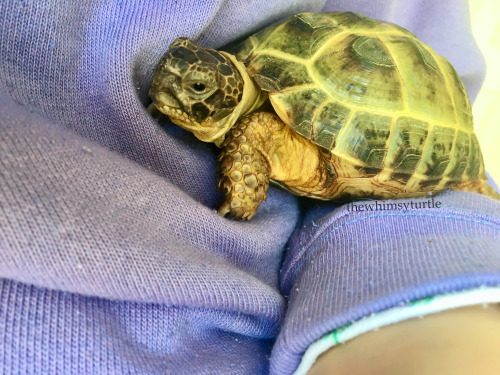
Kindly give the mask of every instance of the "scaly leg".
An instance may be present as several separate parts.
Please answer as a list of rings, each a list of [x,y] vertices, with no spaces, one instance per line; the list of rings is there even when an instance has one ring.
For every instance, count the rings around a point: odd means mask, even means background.
[[[242,219],[250,219],[255,213],[260,203],[265,200],[270,179],[281,182],[283,186],[297,194],[316,197],[323,197],[327,192],[328,187],[331,183],[332,175],[326,165],[325,160],[318,146],[296,133],[277,116],[271,113],[263,112],[258,112],[242,118],[226,136],[219,159],[220,164],[219,171],[219,189],[223,190],[226,200],[219,209],[220,214]]]
[[[255,214],[260,203],[266,199],[269,183],[269,164],[262,152],[255,145],[260,139],[248,118],[244,118],[228,132],[222,146],[222,150],[219,156],[219,182],[218,189],[224,192],[225,200],[217,212],[223,216],[228,215],[233,218],[250,220]]]

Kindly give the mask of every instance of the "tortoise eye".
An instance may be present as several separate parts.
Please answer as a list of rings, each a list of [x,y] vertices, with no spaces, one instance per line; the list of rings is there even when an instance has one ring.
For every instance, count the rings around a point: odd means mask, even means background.
[[[194,90],[200,92],[204,91],[206,87],[203,83],[197,82],[192,85],[192,86]]]

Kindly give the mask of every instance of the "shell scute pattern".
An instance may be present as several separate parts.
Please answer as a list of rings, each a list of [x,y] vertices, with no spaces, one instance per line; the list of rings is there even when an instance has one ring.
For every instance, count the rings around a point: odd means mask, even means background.
[[[448,84],[450,87],[450,92],[452,93],[453,101],[457,115],[457,126],[469,132],[473,131],[472,109],[464,86],[453,66],[445,59],[439,56],[442,61],[441,65],[444,72],[444,77],[452,77],[448,80]]]
[[[456,136],[455,147],[453,147],[451,157],[451,161],[446,172],[450,179],[458,179],[462,176],[465,171],[470,152],[470,139],[468,134],[462,131],[458,131]]]
[[[387,166],[393,169],[393,173],[392,178],[397,181],[406,184],[416,169],[422,154],[429,130],[429,124],[409,117],[401,117],[397,119],[394,129],[394,134],[388,148],[389,151],[385,162]]]
[[[375,110],[383,110],[387,108],[403,111],[404,107],[401,82],[398,78],[398,73],[395,66],[377,64],[373,59],[369,59],[360,57],[362,53],[369,53],[374,51],[359,48],[360,37],[354,34],[350,34],[340,40],[316,58],[310,70],[316,83],[322,87],[333,100],[363,108],[371,108]],[[357,47],[356,51],[353,50],[353,45]]]
[[[312,84],[313,82],[306,66],[289,60],[273,56],[265,55],[259,55],[252,62],[252,67],[258,67],[258,73],[254,73],[253,76],[256,81],[264,90],[273,92],[276,91],[284,90],[290,87],[308,84]],[[254,68],[250,68],[249,71],[251,75]]]
[[[337,144],[338,151],[358,160],[364,160],[367,168],[372,171],[367,173],[369,175],[381,170],[385,166],[383,165],[386,152],[386,146],[390,133],[389,129],[392,121],[392,117],[380,115],[375,115],[365,111],[360,111],[355,113],[351,122],[351,131],[344,133],[346,138]]]
[[[332,149],[338,134],[349,117],[351,111],[348,108],[337,103],[329,102],[323,102],[323,106],[321,109],[317,109],[312,121],[312,133],[309,138],[314,142],[325,149],[328,150]]]
[[[455,134],[455,130],[453,129],[436,125],[432,129],[423,157],[424,162],[420,164],[416,172],[427,176],[431,179],[441,179],[449,163],[451,155],[451,151]]]
[[[327,151],[353,163],[353,177],[373,176],[383,170],[389,179],[401,184],[420,184],[422,190],[445,187],[463,179],[484,178],[484,167],[477,140],[473,132],[472,112],[465,89],[456,72],[449,62],[417,39],[414,34],[396,25],[373,20],[360,14],[332,12],[320,14],[305,13],[300,14],[277,26],[273,25],[252,36],[233,48],[239,58],[243,60],[250,74],[264,91],[268,91],[271,103],[282,120],[296,131]]]
[[[473,180],[478,179],[480,171],[482,168],[484,171],[484,167],[482,165],[482,155],[481,155],[479,143],[475,134],[470,134],[471,144],[471,159],[465,172],[469,179]]]
[[[259,49],[266,50],[279,51],[284,54],[293,56],[300,59],[309,59],[318,49],[323,47],[326,42],[336,35],[344,32],[344,29],[336,23],[332,23],[328,18],[319,18],[314,14],[303,13],[293,17],[287,22],[281,25],[272,33],[272,38],[268,35],[259,47]]]

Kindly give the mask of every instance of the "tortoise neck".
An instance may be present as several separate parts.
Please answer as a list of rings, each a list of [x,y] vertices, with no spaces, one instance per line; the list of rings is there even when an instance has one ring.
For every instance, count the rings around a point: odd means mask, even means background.
[[[223,127],[227,131],[214,141],[216,145],[220,147],[225,137],[226,132],[233,127],[240,118],[253,112],[261,106],[268,97],[267,93],[263,92],[247,72],[245,65],[234,56],[228,53],[222,51],[218,51],[229,59],[240,74],[243,80],[243,91],[241,100],[230,115],[225,118]]]

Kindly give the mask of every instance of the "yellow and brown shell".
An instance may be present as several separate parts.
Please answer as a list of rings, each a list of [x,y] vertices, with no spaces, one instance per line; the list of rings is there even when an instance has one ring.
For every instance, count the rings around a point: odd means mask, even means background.
[[[405,184],[414,176],[418,176],[424,190],[443,189],[459,181],[485,179],[483,160],[473,126],[471,108],[467,94],[454,68],[444,57],[440,56],[410,32],[396,25],[379,21],[354,13],[331,12],[318,14],[307,13],[299,14],[278,25],[273,25],[253,35],[230,49],[246,66],[249,73],[261,88],[269,93],[270,100],[276,112],[287,125],[325,150],[351,162],[367,176],[389,171],[392,180]]]

